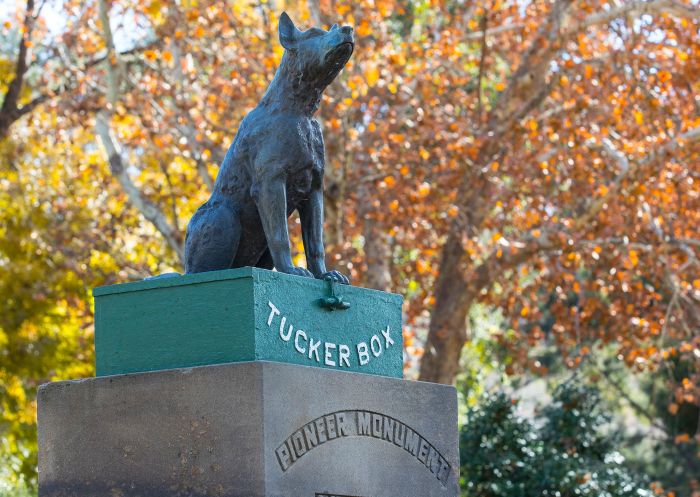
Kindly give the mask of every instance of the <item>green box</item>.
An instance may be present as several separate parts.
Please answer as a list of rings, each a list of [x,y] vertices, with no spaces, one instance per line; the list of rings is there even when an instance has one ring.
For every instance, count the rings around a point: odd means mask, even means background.
[[[399,295],[249,267],[170,277],[95,288],[95,347],[97,376],[245,361],[266,360],[401,378],[403,368],[402,299]],[[350,303],[350,308],[331,310],[320,302],[331,295],[331,290]]]

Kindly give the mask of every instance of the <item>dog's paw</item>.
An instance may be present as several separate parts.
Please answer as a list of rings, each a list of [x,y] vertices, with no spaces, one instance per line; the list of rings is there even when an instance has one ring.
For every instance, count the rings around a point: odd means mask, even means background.
[[[321,279],[334,281],[343,284],[349,285],[349,281],[348,277],[341,273],[335,270],[334,270],[324,273]]]
[[[287,270],[283,272],[285,272],[292,275],[305,277],[314,278],[313,274],[307,269],[302,267],[292,267]]]

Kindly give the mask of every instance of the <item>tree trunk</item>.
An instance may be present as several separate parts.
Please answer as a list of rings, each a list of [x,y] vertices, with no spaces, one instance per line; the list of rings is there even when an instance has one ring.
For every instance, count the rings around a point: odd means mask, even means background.
[[[472,298],[468,293],[467,283],[459,270],[464,250],[457,236],[452,232],[448,237],[443,250],[440,271],[434,291],[435,299],[435,305],[431,313],[431,317],[424,355],[421,361],[419,380],[449,384],[453,382],[459,370],[459,362],[462,349],[467,339],[466,321]]]

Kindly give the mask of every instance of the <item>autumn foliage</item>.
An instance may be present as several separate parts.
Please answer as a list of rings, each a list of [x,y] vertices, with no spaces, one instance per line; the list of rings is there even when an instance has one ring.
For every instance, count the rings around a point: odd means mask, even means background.
[[[33,421],[33,392],[40,381],[90,372],[92,331],[88,288],[181,268],[185,225],[196,207],[208,197],[219,165],[242,118],[261,97],[283,53],[276,35],[278,13],[285,8],[299,26],[352,24],[358,42],[351,62],[325,95],[319,116],[326,139],[326,233],[328,257],[355,282],[404,294],[407,367],[418,365],[421,380],[452,383],[459,374],[462,348],[470,339],[468,311],[482,303],[505,318],[493,335],[510,357],[508,372],[548,372],[532,350],[538,343],[554,344],[568,367],[575,368],[598,350],[614,347],[618,359],[633,370],[671,369],[669,414],[700,406],[700,10],[691,0],[552,0],[540,2],[480,1],[312,0],[307,3],[133,0],[68,0],[55,4],[27,0],[4,20],[0,61],[0,239],[0,292],[5,302],[0,319],[0,389],[5,407],[0,417],[19,444]],[[692,443],[695,431],[669,434],[679,443]],[[298,228],[293,222],[295,254],[303,260]]]

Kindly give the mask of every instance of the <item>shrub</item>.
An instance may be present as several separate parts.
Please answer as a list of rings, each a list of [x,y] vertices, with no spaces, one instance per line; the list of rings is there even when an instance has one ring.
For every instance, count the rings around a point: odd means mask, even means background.
[[[460,431],[461,475],[464,495],[471,497],[644,497],[653,496],[644,479],[634,474],[626,467],[624,458],[616,449],[617,439],[615,434],[604,432],[610,419],[602,407],[597,390],[569,381],[555,390],[552,403],[546,407],[532,420],[518,416],[515,411],[516,401],[503,393],[484,396],[477,407],[469,409],[466,422]]]

